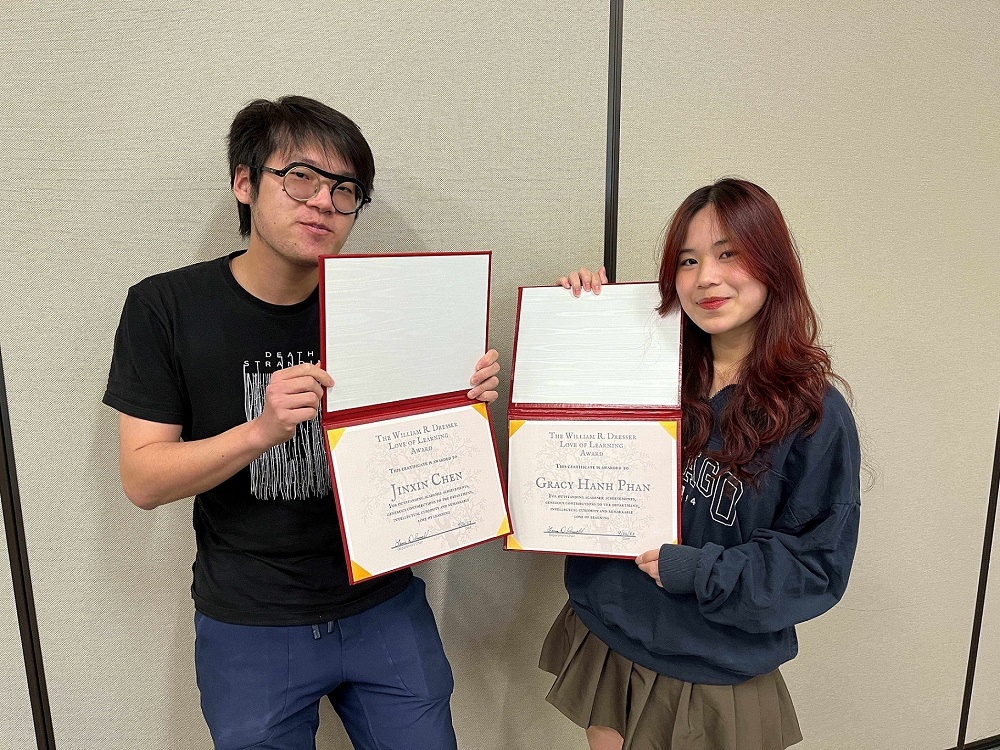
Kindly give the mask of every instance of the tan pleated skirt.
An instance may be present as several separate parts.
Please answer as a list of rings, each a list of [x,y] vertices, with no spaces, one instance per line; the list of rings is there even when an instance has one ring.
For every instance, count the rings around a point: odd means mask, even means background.
[[[539,666],[557,677],[546,699],[580,727],[608,726],[624,737],[624,750],[783,750],[802,739],[792,702],[779,670],[730,686],[694,684],[658,674],[617,654],[587,629],[567,603],[551,628],[543,644]]]

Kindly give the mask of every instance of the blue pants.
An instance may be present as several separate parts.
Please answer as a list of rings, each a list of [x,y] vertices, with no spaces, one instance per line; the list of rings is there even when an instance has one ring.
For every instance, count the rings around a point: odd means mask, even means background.
[[[424,582],[415,577],[409,587],[397,596],[358,615],[316,626],[267,627],[224,624],[196,612],[195,661],[202,708],[217,750],[314,750],[319,719],[319,701],[327,695],[357,750],[454,750],[457,746],[450,709],[453,678],[425,592]]]

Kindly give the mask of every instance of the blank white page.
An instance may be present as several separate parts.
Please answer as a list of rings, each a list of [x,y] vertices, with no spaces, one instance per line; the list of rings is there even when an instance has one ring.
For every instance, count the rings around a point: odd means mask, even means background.
[[[490,255],[484,254],[439,254],[404,256],[325,257],[324,261],[325,363],[336,384],[326,392],[328,412],[468,389],[475,365],[486,349]]]
[[[578,299],[562,287],[522,288],[516,345],[512,402],[518,404],[538,403],[596,405],[678,406],[680,398],[680,315],[678,311],[662,317],[655,311],[660,299],[657,283],[603,285],[601,294],[583,293]]]

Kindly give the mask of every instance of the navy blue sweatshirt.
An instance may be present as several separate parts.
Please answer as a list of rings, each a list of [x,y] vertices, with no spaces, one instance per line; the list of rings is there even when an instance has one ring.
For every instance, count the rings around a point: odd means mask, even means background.
[[[770,449],[771,466],[756,489],[725,471],[702,453],[683,475],[682,545],[662,545],[658,562],[663,589],[632,561],[574,556],[567,557],[565,579],[573,608],[584,624],[613,650],[642,666],[687,682],[731,685],[773,670],[798,653],[794,625],[822,614],[838,601],[846,589],[857,541],[860,509],[860,448],[853,416],[842,395],[831,386],[824,399],[821,425],[809,437],[797,431]],[[720,449],[719,416],[733,390],[730,386],[711,399],[715,424],[708,449]]]

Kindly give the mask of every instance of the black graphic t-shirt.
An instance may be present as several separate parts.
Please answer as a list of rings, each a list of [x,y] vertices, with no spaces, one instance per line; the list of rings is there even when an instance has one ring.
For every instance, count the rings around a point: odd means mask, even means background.
[[[250,295],[233,278],[229,263],[233,255],[150,277],[130,289],[116,336],[114,354],[104,403],[123,413],[142,419],[181,426],[185,442],[214,436],[261,414],[267,383],[275,371],[305,362],[319,363],[318,292],[297,305],[273,306]],[[356,614],[404,590],[412,575],[409,569],[350,587],[320,425],[318,419],[300,425],[292,439],[268,451],[234,476],[195,498],[193,516],[197,547],[192,593],[197,609],[211,618],[238,624],[267,625],[313,624]]]

